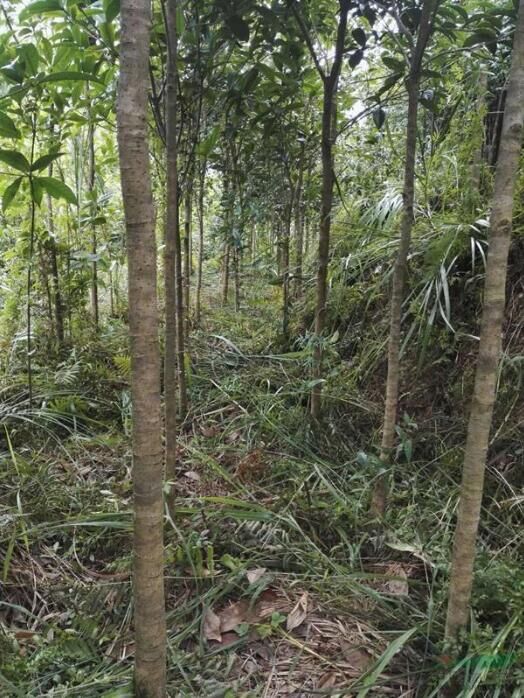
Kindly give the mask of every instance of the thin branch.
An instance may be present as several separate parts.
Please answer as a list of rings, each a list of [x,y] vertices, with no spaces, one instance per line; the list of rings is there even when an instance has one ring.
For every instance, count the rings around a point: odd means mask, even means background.
[[[298,10],[294,1],[291,4],[291,9],[303,36],[315,66],[322,80],[326,81],[326,75],[320,63],[307,28],[303,18]]]

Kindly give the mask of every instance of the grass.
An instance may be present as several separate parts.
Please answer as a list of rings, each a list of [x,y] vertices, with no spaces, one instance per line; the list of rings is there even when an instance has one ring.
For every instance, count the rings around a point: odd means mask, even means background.
[[[398,455],[392,475],[392,501],[385,530],[377,530],[367,511],[369,492],[378,471],[376,456],[383,338],[376,324],[368,339],[353,347],[361,355],[349,362],[344,356],[344,333],[334,341],[325,391],[326,411],[322,430],[313,428],[305,416],[309,391],[307,345],[282,355],[273,338],[279,335],[278,290],[254,278],[244,285],[243,309],[239,313],[213,304],[211,285],[206,286],[204,325],[191,339],[191,416],[180,442],[176,515],[166,519],[166,579],[169,638],[169,675],[171,696],[377,696],[396,695],[437,696],[454,677],[459,682],[459,696],[517,696],[523,675],[524,577],[518,531],[523,509],[511,473],[504,478],[496,462],[489,467],[474,600],[475,622],[469,653],[457,666],[448,666],[441,646],[447,575],[460,473],[464,420],[443,411],[426,414],[428,383],[415,385],[408,399],[414,413],[400,422]],[[35,440],[9,418],[1,456],[0,544],[2,572],[0,684],[4,694],[16,696],[71,696],[117,698],[130,695],[133,648],[130,579],[132,526],[126,352],[115,333],[110,354],[84,353],[89,371],[78,365],[78,356],[59,368],[58,379],[74,395],[80,392],[90,418],[103,394],[102,419],[55,424]],[[206,621],[210,612],[226,618],[241,609],[243,614],[236,630],[222,633],[222,643],[210,639]],[[513,407],[497,439],[515,441],[515,411]],[[288,631],[287,620],[305,597],[306,620]],[[263,569],[262,577],[251,583],[247,574]]]

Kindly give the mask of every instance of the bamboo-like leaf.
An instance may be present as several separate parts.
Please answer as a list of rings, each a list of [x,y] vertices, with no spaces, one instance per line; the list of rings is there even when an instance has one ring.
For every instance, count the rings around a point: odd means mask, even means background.
[[[8,150],[0,149],[0,160],[8,165],[13,168],[21,172],[26,173],[30,170],[30,164],[23,154],[17,151]]]
[[[33,172],[41,170],[49,166],[52,162],[64,154],[61,152],[56,152],[54,153],[49,153],[40,157],[35,161],[31,167],[31,171]]]
[[[51,197],[59,199],[63,199],[69,203],[76,205],[77,201],[76,197],[72,190],[63,182],[53,177],[34,177],[33,182],[39,184]]]
[[[20,138],[20,133],[12,119],[3,112],[0,112],[0,136],[8,138]]]
[[[2,207],[5,212],[15,197],[19,189],[20,185],[22,181],[22,177],[17,177],[5,190],[2,199]]]
[[[22,22],[34,15],[40,15],[46,13],[62,12],[63,8],[59,0],[36,0],[36,1],[28,5],[20,12],[19,19]]]
[[[60,71],[58,72],[49,74],[42,77],[37,80],[37,84],[41,84],[50,82],[73,81],[78,81],[95,82],[104,85],[103,81],[94,74],[77,71]]]
[[[364,698],[373,687],[384,670],[394,656],[416,632],[418,628],[414,627],[407,631],[395,639],[388,647],[381,656],[372,669],[363,680],[363,687],[358,693],[357,698]]]

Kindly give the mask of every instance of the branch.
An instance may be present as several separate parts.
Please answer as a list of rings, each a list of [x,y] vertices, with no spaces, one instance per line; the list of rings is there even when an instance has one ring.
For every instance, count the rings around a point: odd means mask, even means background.
[[[315,66],[323,82],[326,80],[326,75],[320,63],[307,28],[303,18],[298,10],[294,1],[291,4],[291,8],[294,16],[298,24],[306,44]]]

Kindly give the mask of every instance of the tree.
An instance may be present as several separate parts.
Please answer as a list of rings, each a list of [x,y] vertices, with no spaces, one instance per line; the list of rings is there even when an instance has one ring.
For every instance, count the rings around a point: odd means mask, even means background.
[[[407,263],[414,217],[416,151],[417,145],[417,119],[419,99],[419,87],[421,78],[423,57],[432,29],[433,16],[439,0],[423,0],[416,42],[403,24],[401,31],[407,33],[412,52],[409,61],[409,71],[406,81],[408,97],[406,136],[406,147],[404,171],[403,209],[400,234],[400,243],[396,258],[393,274],[390,313],[390,325],[388,345],[388,367],[380,459],[384,464],[389,461],[395,442],[395,433],[400,377],[400,357],[401,319]],[[372,512],[382,517],[385,513],[388,488],[387,474],[381,474],[377,480],[373,491],[371,507]]]
[[[174,480],[176,463],[177,429],[177,390],[176,367],[181,361],[183,372],[184,351],[183,332],[181,338],[178,328],[181,298],[181,278],[180,259],[181,251],[179,229],[178,177],[177,160],[177,99],[176,68],[177,43],[176,22],[176,0],[170,0],[166,6],[167,64],[166,107],[166,204],[164,263],[165,316],[164,383],[166,454],[166,476]]]
[[[133,423],[134,552],[133,563],[135,643],[135,694],[145,698],[164,698],[166,691],[166,629],[163,572],[163,465],[161,433],[160,368],[156,274],[156,251],[154,229],[154,215],[149,164],[147,116],[150,18],[150,7],[147,0],[123,0],[122,5],[122,18],[119,91],[117,109],[119,157],[127,239],[129,277],[128,287]]]
[[[520,0],[504,114],[499,156],[496,169],[490,225],[489,249],[484,289],[484,299],[476,373],[464,457],[463,473],[452,560],[445,637],[454,641],[467,624],[473,579],[476,540],[479,524],[490,430],[496,395],[497,374],[502,344],[501,339],[504,315],[508,255],[511,241],[514,194],[521,152],[524,121],[524,0]]]
[[[339,15],[334,57],[329,72],[325,71],[321,66],[306,25],[295,4],[291,5],[323,85],[322,131],[321,136],[322,170],[322,186],[320,224],[318,246],[318,262],[316,288],[315,333],[314,362],[313,373],[314,385],[312,389],[310,410],[313,418],[318,420],[321,412],[322,338],[325,326],[327,295],[327,278],[329,255],[329,244],[333,198],[334,177],[333,164],[333,147],[336,131],[336,95],[345,47],[348,14],[351,4],[348,0],[339,0]]]

